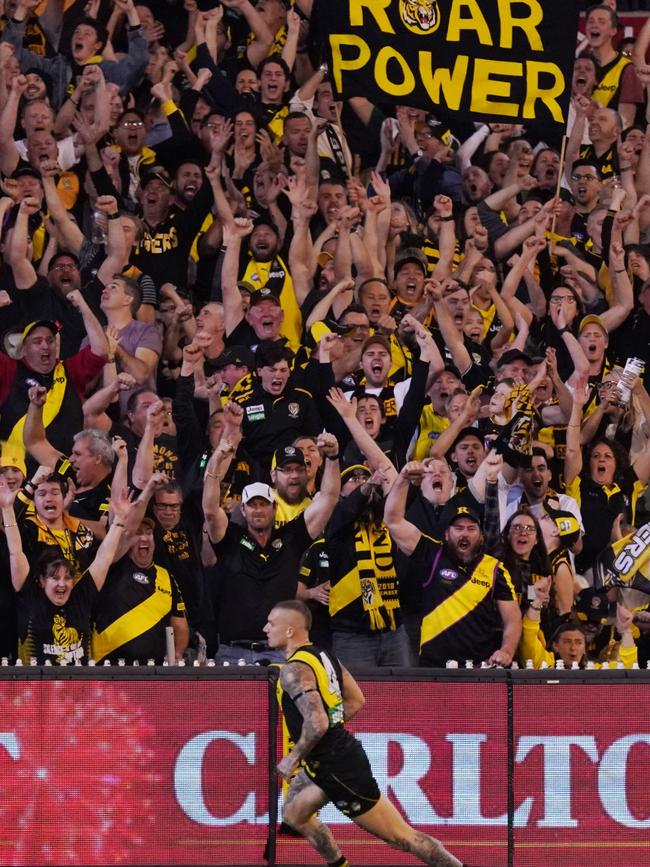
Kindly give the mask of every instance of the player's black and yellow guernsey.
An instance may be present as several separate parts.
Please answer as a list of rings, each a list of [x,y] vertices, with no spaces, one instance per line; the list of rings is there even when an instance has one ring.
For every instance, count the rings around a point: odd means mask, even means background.
[[[337,659],[315,645],[311,644],[301,646],[287,659],[287,663],[300,663],[308,666],[314,674],[317,689],[329,722],[329,727],[325,734],[312,750],[305,763],[310,764],[329,755],[333,751],[341,749],[352,736],[344,728],[344,714],[341,667]],[[299,739],[302,731],[303,717],[296,705],[295,700],[284,691],[279,677],[277,684],[277,692],[278,702],[283,714],[287,745],[291,748]]]
[[[307,665],[315,676],[316,688],[329,722],[328,730],[302,761],[302,768],[315,785],[322,789],[333,803],[344,815],[354,818],[372,809],[380,799],[380,792],[363,747],[344,727],[343,683],[341,666],[337,659],[316,645],[307,644],[300,647],[288,658],[287,663],[297,663]],[[286,755],[300,738],[304,718],[295,704],[300,695],[292,699],[283,689],[279,678],[277,688],[278,700],[283,713]]]

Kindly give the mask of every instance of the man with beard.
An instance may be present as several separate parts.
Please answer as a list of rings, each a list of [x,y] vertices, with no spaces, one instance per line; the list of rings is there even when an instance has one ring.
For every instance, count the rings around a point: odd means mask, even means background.
[[[567,165],[572,165],[577,158],[591,160],[597,168],[601,176],[607,178],[619,173],[620,169],[617,148],[617,140],[622,131],[621,118],[614,109],[602,106],[594,110],[592,101],[587,97],[578,97],[573,101],[576,108],[576,121],[567,145]],[[582,140],[587,120],[589,144],[583,145]]]
[[[307,468],[304,454],[301,449],[293,445],[289,445],[275,451],[271,474],[274,490],[276,507],[275,518],[275,528],[280,527],[301,514],[311,503],[312,499],[307,493]]]
[[[422,621],[420,641],[420,666],[444,667],[449,659],[462,665],[468,660],[478,663],[486,661],[490,665],[510,666],[521,635],[521,614],[512,580],[505,566],[493,557],[482,553],[483,535],[478,515],[466,506],[458,506],[444,532],[444,541],[426,535],[405,518],[405,507],[410,479],[422,479],[422,465],[412,461],[401,470],[387,498],[384,520],[395,543],[410,559],[412,567],[422,576]]]
[[[254,223],[247,219],[236,218],[223,226],[223,241],[226,248],[221,275],[221,286],[224,306],[226,331],[228,342],[250,346],[261,340],[274,340],[285,336],[294,352],[300,345],[302,318],[297,302],[292,279],[286,264],[280,256],[281,245],[277,226],[263,218],[258,218]],[[239,279],[249,283],[257,290],[267,290],[263,296],[256,297],[257,291],[251,293],[251,308],[245,315],[242,297],[238,285]],[[265,298],[268,304],[277,306],[277,313],[269,309],[252,316],[252,309]],[[243,239],[250,235],[248,256],[240,266],[241,247]],[[240,328],[244,318],[255,333],[254,338],[246,327]],[[241,278],[237,276],[242,268]]]

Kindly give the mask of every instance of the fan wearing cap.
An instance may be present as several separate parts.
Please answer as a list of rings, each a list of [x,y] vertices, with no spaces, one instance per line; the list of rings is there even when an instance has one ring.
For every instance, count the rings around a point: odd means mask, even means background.
[[[50,443],[61,452],[68,453],[75,433],[83,427],[82,401],[87,387],[101,371],[106,361],[107,348],[106,339],[101,327],[79,294],[74,293],[74,302],[78,304],[85,323],[90,341],[89,345],[64,361],[58,358],[57,343],[58,325],[46,320],[29,323],[23,330],[17,361],[0,352],[0,440],[15,442],[22,447],[24,418],[29,404],[27,391],[35,383],[48,389],[44,412],[44,422]]]
[[[605,668],[619,660],[625,668],[632,668],[638,661],[638,653],[632,630],[633,614],[622,603],[617,604],[615,624],[619,639],[617,643],[614,634],[614,628],[610,630],[612,637],[604,654],[593,655],[596,648],[590,640],[609,623],[609,603],[606,595],[595,593],[591,590],[583,590],[577,597],[575,610],[570,617],[561,618],[547,643],[540,629],[541,613],[549,603],[550,593],[550,578],[545,578],[532,586],[533,597],[523,619],[523,627],[519,655],[523,663],[531,659],[535,668],[541,668],[543,663],[550,667],[555,667],[556,661],[561,658],[565,668],[584,667],[589,657],[595,664],[595,668]]]
[[[304,454],[301,449],[293,445],[289,445],[274,452],[271,474],[274,490],[276,507],[275,522],[275,528],[282,526],[302,513],[311,503],[312,499],[307,492],[307,469]]]
[[[225,318],[225,323],[228,344],[236,343],[250,347],[254,349],[262,342],[274,341],[286,343],[286,339],[282,335],[282,324],[284,320],[284,312],[279,297],[266,287],[259,290],[254,290],[250,292],[247,308],[243,319],[236,325],[233,331],[228,332],[228,325],[230,321],[230,315],[227,304],[224,304]],[[238,288],[238,293],[241,299],[243,310],[244,300],[242,294]]]
[[[423,468],[419,463],[411,462],[401,470],[387,498],[384,519],[395,544],[410,558],[411,565],[422,578],[422,620],[420,644],[420,666],[445,667],[447,660],[483,662],[509,666],[514,658],[521,633],[521,615],[513,582],[502,562],[482,552],[483,536],[479,516],[468,506],[458,506],[450,520],[442,541],[425,535],[404,517],[410,478],[422,479]]]
[[[255,372],[255,357],[253,352],[244,345],[231,345],[224,350],[210,365],[213,370],[219,373],[225,388],[225,394],[231,394],[244,377]]]
[[[254,224],[251,220],[238,218],[223,226],[223,240],[226,250],[223,261],[221,276],[222,293],[226,317],[226,333],[229,341],[251,345],[262,339],[277,339],[281,334],[295,351],[299,347],[302,329],[302,318],[290,270],[281,255],[282,245],[277,226],[267,218],[259,217]],[[251,322],[251,310],[245,315],[242,300],[237,284],[241,280],[249,283],[257,290],[268,289],[267,300],[274,297],[282,314],[281,321],[277,322],[264,311],[264,317],[257,316]],[[240,265],[242,242],[249,236],[247,255],[243,257],[244,265]],[[238,329],[245,319],[250,327],[244,331]],[[254,291],[251,296],[251,305],[257,296]],[[251,340],[250,326],[256,334]]]
[[[213,596],[220,643],[218,658],[222,661],[244,658],[249,663],[265,657],[278,662],[277,656],[269,654],[263,630],[269,612],[277,602],[296,596],[299,563],[303,553],[322,532],[338,501],[340,486],[338,444],[334,435],[323,433],[318,436],[318,445],[325,456],[325,466],[319,494],[302,513],[279,528],[275,527],[276,507],[275,494],[269,486],[260,482],[249,484],[243,489],[241,510],[244,526],[229,520],[220,503],[221,493],[220,482],[229,468],[235,449],[235,443],[225,438],[220,442],[210,459],[206,468],[203,496],[203,510],[209,537],[217,557],[216,575]]]
[[[264,341],[257,347],[255,355],[256,372],[249,389],[233,396],[233,400],[244,409],[244,419],[242,427],[244,435],[244,448],[258,469],[258,478],[268,472],[275,449],[288,445],[301,435],[316,435],[323,428],[313,397],[309,392],[292,386],[290,364],[294,360],[292,351],[278,342]]]
[[[399,323],[405,314],[412,311],[422,299],[424,291],[424,285],[428,268],[426,256],[417,248],[408,248],[398,253],[394,267],[394,276],[393,289],[395,296],[391,304],[390,313]]]

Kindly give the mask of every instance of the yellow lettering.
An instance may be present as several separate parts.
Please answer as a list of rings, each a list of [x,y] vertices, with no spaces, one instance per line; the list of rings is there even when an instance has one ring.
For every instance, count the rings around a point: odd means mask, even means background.
[[[155,254],[160,253],[162,252],[161,241],[159,237],[157,237],[153,239],[152,248],[151,252]]]
[[[501,27],[499,46],[505,48],[513,48],[513,32],[515,28],[521,29],[525,34],[532,50],[543,51],[544,47],[537,28],[543,19],[543,11],[538,0],[498,0],[498,4]],[[513,4],[528,6],[529,12],[528,16],[524,18],[515,18],[512,13]]]
[[[392,0],[350,0],[349,6],[350,14],[350,25],[357,27],[362,27],[365,25],[364,18],[364,7],[368,11],[381,31],[385,33],[396,34],[385,11],[387,7],[391,4]]]
[[[377,55],[375,63],[375,78],[377,83],[382,90],[387,93],[394,96],[404,96],[410,94],[415,87],[415,78],[406,61],[402,55],[390,46],[385,46],[380,49]],[[388,76],[387,69],[388,64],[391,60],[395,60],[401,68],[402,74],[402,81],[398,83],[390,80]]]
[[[516,79],[523,75],[523,64],[519,63],[499,61],[484,59],[475,59],[475,65],[470,110],[474,112],[499,114],[514,117],[518,117],[519,107],[516,103],[491,101],[491,97],[508,98],[511,93],[511,82],[494,80],[491,75],[509,76]]]
[[[461,40],[461,31],[474,29],[481,44],[493,46],[493,42],[487,22],[480,10],[477,0],[454,0],[449,17],[449,24],[446,41],[457,42]],[[460,16],[464,8],[471,14],[469,18]]]
[[[560,68],[555,63],[528,61],[526,65],[526,96],[523,108],[523,118],[532,118],[536,116],[535,104],[538,99],[543,103],[556,121],[563,124],[565,119],[561,108],[556,98],[565,91],[566,83]],[[554,77],[554,82],[549,88],[541,88],[540,83],[540,77],[544,74]]]
[[[342,79],[342,72],[361,69],[370,60],[370,49],[367,43],[361,38],[352,34],[334,34],[330,36],[330,43],[332,52],[333,70],[333,75],[336,86],[336,90],[340,92],[343,90]],[[340,48],[349,46],[358,49],[357,57],[344,60]]]
[[[466,55],[457,55],[454,64],[453,70],[442,68],[432,69],[432,57],[431,52],[419,51],[419,70],[422,81],[432,102],[436,104],[445,103],[450,110],[459,110],[464,84],[467,74],[469,59]],[[441,90],[443,95],[441,99]]]

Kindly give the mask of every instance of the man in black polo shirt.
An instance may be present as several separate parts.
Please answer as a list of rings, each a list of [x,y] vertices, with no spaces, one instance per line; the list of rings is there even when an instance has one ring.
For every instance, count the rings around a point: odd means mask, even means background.
[[[508,572],[500,561],[482,552],[483,536],[478,515],[466,506],[459,506],[451,517],[443,541],[427,536],[406,520],[404,513],[410,478],[420,481],[426,469],[416,462],[411,462],[402,469],[387,498],[384,520],[394,541],[422,577],[422,606],[423,616],[420,641],[420,666],[443,667],[449,659],[463,664],[468,660],[509,667],[516,651],[521,632],[521,615],[513,584]]]
[[[338,444],[334,435],[323,433],[318,437],[318,446],[326,458],[319,496],[297,517],[275,530],[275,497],[271,487],[262,483],[254,483],[245,487],[242,493],[243,527],[230,520],[220,505],[220,482],[227,470],[234,452],[235,444],[227,440],[221,442],[211,457],[206,470],[203,497],[203,507],[208,533],[217,557],[216,582],[213,593],[220,644],[217,661],[237,662],[240,658],[251,664],[264,658],[281,662],[281,654],[268,649],[263,629],[269,612],[280,600],[296,597],[300,558],[311,542],[320,536],[338,501],[340,486]]]

